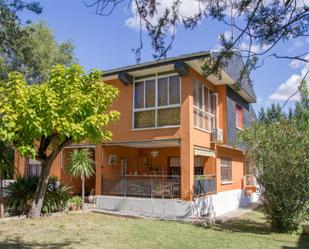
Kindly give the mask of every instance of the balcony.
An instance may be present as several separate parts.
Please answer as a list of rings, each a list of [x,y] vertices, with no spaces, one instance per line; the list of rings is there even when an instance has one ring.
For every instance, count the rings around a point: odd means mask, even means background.
[[[148,198],[166,198],[170,199],[175,198],[180,198],[180,176],[164,175],[122,175],[124,176],[116,175],[102,176],[102,194],[107,195],[124,196]]]
[[[201,175],[197,176],[197,174],[194,178],[194,196],[202,196],[211,194],[216,193],[216,175]]]

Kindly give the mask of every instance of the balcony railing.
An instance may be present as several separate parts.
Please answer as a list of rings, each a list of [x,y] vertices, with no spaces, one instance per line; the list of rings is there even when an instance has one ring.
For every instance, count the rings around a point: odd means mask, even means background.
[[[194,196],[201,196],[214,193],[216,192],[216,175],[202,175],[198,176],[195,176],[194,179]]]
[[[118,175],[103,175],[102,178],[102,194],[105,195],[128,196],[134,197],[155,198],[180,198],[180,176],[162,175],[126,175],[122,176]]]

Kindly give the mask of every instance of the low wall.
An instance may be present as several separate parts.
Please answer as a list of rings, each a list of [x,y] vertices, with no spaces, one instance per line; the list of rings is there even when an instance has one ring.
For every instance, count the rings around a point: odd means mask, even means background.
[[[193,202],[171,199],[165,199],[125,197],[111,196],[101,195],[95,197],[95,203],[98,209],[109,211],[118,211],[127,214],[148,217],[152,217],[170,219],[183,219],[190,216],[202,217],[203,216],[215,217],[234,210],[244,207],[253,202],[257,202],[257,194],[253,194],[250,196],[246,196],[243,190],[232,190],[204,197],[196,198]]]
[[[192,211],[194,216],[201,217],[206,215],[212,217],[223,215],[223,214],[246,206],[254,202],[258,202],[258,195],[255,193],[249,196],[245,195],[243,190],[229,190],[231,191],[226,191],[216,194],[203,197],[196,198],[193,202],[193,209]]]
[[[107,196],[101,195],[103,196],[96,196],[95,201],[96,207],[103,210],[112,211],[120,211],[126,213],[134,214],[142,216],[151,217],[173,219],[182,219],[192,215],[192,207],[191,202],[169,199],[142,198],[128,197]]]

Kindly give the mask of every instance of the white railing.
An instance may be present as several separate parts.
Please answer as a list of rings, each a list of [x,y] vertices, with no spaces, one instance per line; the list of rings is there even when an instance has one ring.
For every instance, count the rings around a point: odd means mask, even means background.
[[[213,123],[214,115],[198,108],[196,107],[194,107],[194,125],[195,127],[206,131],[211,132],[213,125]]]

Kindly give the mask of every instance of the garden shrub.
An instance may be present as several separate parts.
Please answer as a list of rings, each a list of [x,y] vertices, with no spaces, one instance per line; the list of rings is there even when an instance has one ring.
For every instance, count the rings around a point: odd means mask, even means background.
[[[14,183],[11,184],[8,188],[8,195],[7,199],[6,204],[10,213],[19,215],[26,214],[29,212],[39,178],[35,176],[21,177],[19,176]],[[44,199],[42,211],[46,214],[49,214],[56,211],[60,211],[64,209],[69,198],[69,190],[70,188],[62,184],[54,177],[50,177],[47,186],[46,195]]]

